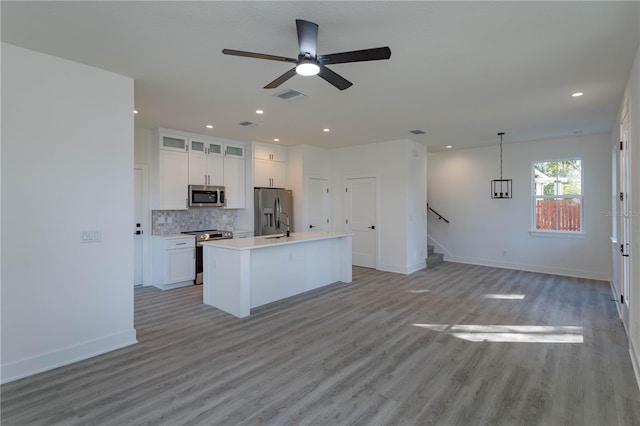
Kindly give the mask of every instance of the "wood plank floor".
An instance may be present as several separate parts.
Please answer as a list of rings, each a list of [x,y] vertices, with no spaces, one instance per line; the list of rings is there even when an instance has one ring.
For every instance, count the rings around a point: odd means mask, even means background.
[[[439,267],[405,276],[355,267],[353,284],[338,284],[253,310],[251,316],[242,320],[202,304],[202,287],[194,286],[163,292],[150,287],[135,289],[135,320],[139,344],[1,386],[1,425],[335,425],[640,425],[640,393],[634,379],[626,338],[607,284],[603,282],[446,262]]]

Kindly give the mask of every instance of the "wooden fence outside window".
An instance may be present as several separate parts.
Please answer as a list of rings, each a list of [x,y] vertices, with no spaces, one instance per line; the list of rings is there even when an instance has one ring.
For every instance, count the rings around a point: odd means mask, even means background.
[[[581,231],[581,225],[580,202],[576,199],[536,199],[536,230],[579,231]]]

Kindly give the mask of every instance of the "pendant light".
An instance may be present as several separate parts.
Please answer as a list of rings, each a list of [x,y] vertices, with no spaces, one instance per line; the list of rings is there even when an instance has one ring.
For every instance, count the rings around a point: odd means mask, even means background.
[[[500,138],[500,179],[493,179],[491,182],[491,199],[501,199],[512,198],[512,179],[503,179],[502,170],[503,144],[503,140],[504,132],[496,133]]]

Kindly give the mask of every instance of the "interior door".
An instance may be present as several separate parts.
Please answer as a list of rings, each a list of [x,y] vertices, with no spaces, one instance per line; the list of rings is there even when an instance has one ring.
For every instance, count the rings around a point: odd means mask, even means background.
[[[631,219],[630,180],[629,160],[628,144],[630,128],[627,114],[621,124],[621,142],[619,154],[618,175],[618,210],[617,214],[618,222],[618,228],[617,233],[618,237],[619,253],[621,266],[620,270],[621,296],[621,312],[622,320],[629,331],[630,279],[630,262],[631,254],[630,233]]]
[[[138,168],[134,168],[134,213],[133,222],[134,256],[134,267],[133,286],[142,285],[143,257],[143,196],[144,192],[143,181],[144,183],[143,175],[144,173],[142,169]]]
[[[331,208],[329,183],[328,179],[308,178],[305,193],[306,200],[305,204],[307,211],[307,223],[303,224],[305,230],[323,231],[330,232],[330,216]]]
[[[376,197],[376,180],[373,176],[364,178],[350,178],[346,180],[347,231],[352,234],[352,261],[353,265],[372,268],[376,268],[377,250],[377,240],[376,217],[377,204]]]

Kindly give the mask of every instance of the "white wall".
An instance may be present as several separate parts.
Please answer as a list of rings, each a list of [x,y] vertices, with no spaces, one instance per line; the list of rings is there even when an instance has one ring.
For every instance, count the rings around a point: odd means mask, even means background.
[[[136,127],[134,131],[134,163],[137,165],[143,165],[151,167],[151,160],[152,156],[151,152],[152,136],[152,132],[150,129],[140,128]]]
[[[304,196],[307,190],[307,178],[319,178],[330,179],[330,151],[324,148],[303,144],[300,145],[289,146],[287,152],[287,187],[293,191],[294,213],[294,231],[305,231],[304,224],[308,222]]]
[[[407,189],[408,193],[407,198],[407,226],[406,230],[407,246],[407,263],[410,270],[415,270],[422,269],[425,265],[426,252],[427,218],[426,206],[427,202],[427,154],[426,147],[415,142],[411,142],[408,147],[410,151],[409,156]]]
[[[305,170],[304,153],[304,146],[301,145],[287,147],[287,188],[292,190],[293,198],[293,231],[298,232],[302,231],[304,211],[304,174]]]
[[[426,191],[421,191],[425,186],[416,185],[415,181],[424,181],[426,174],[426,164],[417,165],[421,162],[426,163],[426,148],[407,139],[335,149],[331,151],[331,183],[333,190],[332,205],[333,231],[345,231],[345,218],[344,195],[345,179],[352,177],[376,177],[379,209],[377,213],[378,245],[377,269],[401,273],[410,273],[425,267],[424,257],[426,253],[426,226],[424,215],[420,215],[417,208],[422,209],[426,204]],[[419,262],[414,261],[413,251],[421,253]],[[413,157],[415,151],[418,157]]]
[[[132,232],[133,198],[133,80],[119,75],[2,43],[2,249],[1,330],[2,382],[9,381],[135,343],[136,339],[133,323],[133,255]],[[82,230],[101,230],[101,241],[97,243],[80,243]]]
[[[513,144],[504,144],[503,163],[503,177],[513,179],[513,199],[490,199],[490,180],[499,177],[499,146],[429,153],[428,188],[430,206],[451,221],[449,225],[429,213],[429,236],[444,252],[447,261],[495,266],[564,275],[609,280],[611,268],[609,241],[610,219],[604,214],[610,207],[610,192],[611,170],[609,135],[594,135],[565,139]],[[532,161],[559,159],[569,157],[581,157],[583,161],[584,218],[586,235],[580,238],[532,236],[532,188],[531,173]]]

